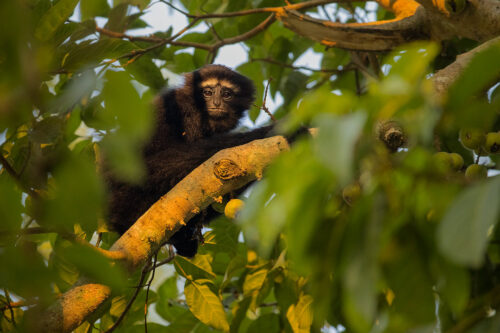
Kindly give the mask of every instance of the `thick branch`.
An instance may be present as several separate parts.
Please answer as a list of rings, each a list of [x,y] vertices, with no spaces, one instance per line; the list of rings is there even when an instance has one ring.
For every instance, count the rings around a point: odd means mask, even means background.
[[[426,35],[424,31],[424,13],[419,10],[420,6],[412,0],[397,0],[386,4],[396,15],[396,19],[369,23],[361,23],[343,24],[314,18],[296,11],[285,8],[278,12],[277,17],[286,27],[300,35],[319,42],[327,46],[344,48],[344,49],[364,51],[384,51],[389,50],[400,44],[413,40],[424,38]]]
[[[467,52],[457,56],[457,59],[453,63],[442,69],[436,72],[433,77],[435,89],[438,95],[444,95],[449,88],[457,79],[471,60],[477,53],[482,51],[496,44],[500,46],[500,36],[489,41],[484,43],[477,47]]]
[[[277,156],[283,151],[289,148],[288,143],[284,137],[278,136],[254,141],[244,145],[220,151],[193,171],[158,201],[112,246],[111,251],[116,251],[123,254],[125,258],[124,263],[130,271],[134,271],[144,265],[155,251],[163,244],[183,225],[196,214],[215,201],[215,199],[243,186],[249,182],[261,177],[264,168]],[[33,331],[46,332],[69,332],[79,326],[107,300],[111,294],[110,287],[82,280],[78,285],[67,292],[53,305],[41,315],[34,319]],[[236,177],[222,180],[214,172],[214,167],[222,160],[230,160],[245,172]]]

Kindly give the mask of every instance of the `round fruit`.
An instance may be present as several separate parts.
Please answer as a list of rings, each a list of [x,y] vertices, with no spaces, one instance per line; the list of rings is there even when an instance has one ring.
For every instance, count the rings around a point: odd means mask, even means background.
[[[347,186],[343,189],[342,194],[343,198],[348,205],[352,205],[355,200],[360,197],[361,193],[361,189],[360,185],[356,183],[357,184],[352,184]]]
[[[446,152],[436,152],[433,157],[441,169],[441,170],[446,171],[453,168],[453,162],[454,164],[453,158],[450,153]]]
[[[244,207],[244,203],[242,200],[238,199],[231,199],[227,204],[224,211],[225,216],[229,218],[234,219],[237,215],[240,210]]]
[[[464,147],[471,150],[475,150],[480,148],[483,144],[485,141],[485,134],[483,130],[475,128],[471,128],[467,129],[461,129],[459,133],[459,137],[461,142]]]
[[[500,152],[500,132],[491,132],[486,135],[486,138],[484,148],[488,153],[493,154],[499,154]]]
[[[487,178],[487,169],[485,166],[476,164],[472,164],[466,169],[465,174],[466,180],[473,181]]]
[[[456,153],[450,153],[449,155],[452,161],[451,167],[456,171],[461,170],[464,164],[464,160],[462,156],[460,154]]]

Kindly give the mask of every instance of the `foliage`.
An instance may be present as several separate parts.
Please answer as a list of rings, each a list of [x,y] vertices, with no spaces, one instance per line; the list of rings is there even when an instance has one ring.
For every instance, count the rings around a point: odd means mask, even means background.
[[[500,87],[493,85],[499,73],[500,44],[477,55],[443,101],[434,96],[430,73],[449,64],[457,53],[471,48],[471,41],[450,41],[440,46],[430,43],[412,44],[379,57],[383,64],[381,77],[363,76],[353,66],[347,50],[327,49],[275,23],[244,43],[250,59],[237,69],[257,83],[257,104],[264,100],[264,80],[270,80],[270,96],[283,96],[283,103],[275,113],[283,130],[292,131],[305,124],[320,129],[316,139],[303,138],[268,169],[262,181],[255,185],[236,221],[221,217],[211,223],[199,254],[192,259],[175,257],[175,272],[147,295],[142,290],[120,326],[119,332],[144,331],[144,305],[162,319],[147,323],[149,332],[308,332],[340,326],[355,332],[400,332],[418,329],[445,331],[472,321],[473,331],[499,331],[499,315],[479,316],[485,308],[495,308],[499,303],[497,284],[500,260],[500,234],[496,225],[500,217],[500,177],[473,180],[465,177],[466,167],[478,163],[497,170],[500,155],[484,142],[471,150],[459,136],[460,130],[483,134],[500,131]],[[49,305],[59,293],[65,292],[83,275],[113,287],[116,294],[104,310],[78,328],[77,332],[97,332],[110,328],[124,310],[140,276],[128,277],[104,256],[81,243],[99,240],[102,248],[109,249],[118,236],[105,229],[105,187],[96,167],[103,155],[118,176],[133,182],[145,175],[138,152],[152,129],[151,97],[167,83],[163,74],[190,71],[204,64],[211,56],[207,50],[169,44],[142,52],[152,44],[142,40],[113,38],[96,32],[96,23],[118,33],[148,26],[141,18],[150,4],[149,0],[29,0],[0,2],[0,261],[0,332],[21,330],[25,311],[34,304]],[[264,20],[264,14],[210,19],[211,29],[182,36],[181,42],[209,43],[246,32]],[[284,5],[278,0],[254,1],[199,0],[179,2],[192,14],[230,12],[243,9]],[[407,145],[392,153],[374,134],[379,123],[394,120],[406,131]],[[310,50],[320,54],[320,71],[289,66]],[[459,153],[466,164],[455,170],[435,156],[436,151]],[[362,3],[335,7],[334,14],[366,11]],[[254,107],[248,114],[254,121],[262,111]],[[174,34],[171,30],[155,34],[165,39]],[[378,9],[378,17],[388,16],[384,9]]]

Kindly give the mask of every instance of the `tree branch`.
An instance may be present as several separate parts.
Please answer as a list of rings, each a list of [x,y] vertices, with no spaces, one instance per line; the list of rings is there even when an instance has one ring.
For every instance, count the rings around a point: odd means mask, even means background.
[[[494,45],[500,45],[500,36],[490,40],[467,52],[457,56],[457,59],[452,63],[446,67],[436,72],[433,77],[434,84],[437,95],[444,96],[449,88],[457,79],[472,59],[477,53],[482,51]]]
[[[220,151],[193,171],[158,201],[112,246],[110,250],[122,253],[125,259],[124,264],[131,272],[136,270],[145,264],[158,249],[183,225],[196,214],[213,203],[215,199],[243,186],[252,181],[262,176],[263,170],[277,156],[282,152],[289,149],[288,143],[284,137],[276,136],[254,141],[244,145]],[[89,316],[100,308],[109,298],[111,294],[110,288],[104,285],[94,283],[82,278],[74,287],[60,297],[56,303],[38,316],[32,318],[32,331],[43,332],[70,332],[84,322]],[[224,163],[217,163],[222,160],[229,160],[240,169],[244,171],[223,179],[218,177],[213,167],[218,166],[217,172]]]

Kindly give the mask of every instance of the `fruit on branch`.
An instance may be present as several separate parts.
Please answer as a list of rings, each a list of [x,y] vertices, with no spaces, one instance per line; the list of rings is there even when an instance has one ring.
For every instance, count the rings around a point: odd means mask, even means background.
[[[466,180],[473,181],[487,178],[487,169],[485,166],[477,164],[472,164],[466,169],[465,174]]]
[[[461,170],[464,164],[464,160],[462,156],[460,154],[456,153],[450,153],[450,156],[452,160],[452,165],[451,165],[453,170],[457,171]]]
[[[491,132],[486,135],[485,143],[484,145],[484,149],[487,153],[492,154],[500,154],[500,132]]]
[[[481,129],[473,128],[469,128],[467,129],[461,129],[459,133],[459,137],[460,141],[465,148],[472,150],[479,150],[484,143],[485,141],[485,132]]]
[[[461,155],[457,153],[439,152],[434,154],[434,158],[441,169],[446,171],[450,170],[457,171],[461,170],[464,164],[464,160]]]
[[[231,199],[227,204],[224,211],[225,216],[229,218],[234,219],[237,215],[240,210],[244,207],[244,203],[242,200],[238,199]]]

